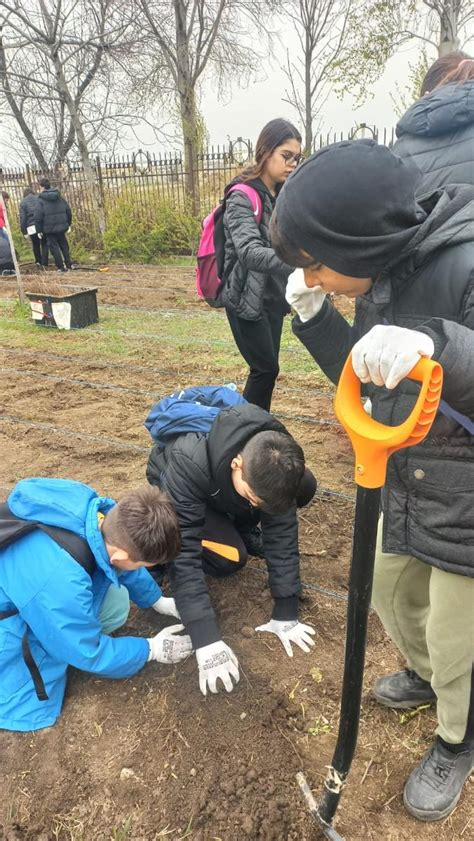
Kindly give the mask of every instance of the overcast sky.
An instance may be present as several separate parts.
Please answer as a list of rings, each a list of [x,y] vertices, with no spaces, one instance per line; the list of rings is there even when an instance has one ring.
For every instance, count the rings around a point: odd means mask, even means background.
[[[254,83],[245,89],[235,88],[224,102],[219,102],[212,85],[209,81],[204,85],[201,106],[210,137],[211,143],[222,143],[240,136],[255,140],[261,128],[273,117],[283,116],[298,124],[297,111],[283,101],[287,80],[278,62],[273,61],[273,67],[269,68],[266,80]],[[408,86],[409,62],[415,62],[416,48],[412,47],[400,52],[389,61],[381,78],[370,90],[370,94],[365,104],[354,110],[354,99],[348,94],[342,102],[334,95],[330,95],[323,108],[322,125],[324,132],[346,132],[360,122],[375,125],[380,129],[393,127],[398,119],[390,94],[397,98],[397,83],[402,90]]]

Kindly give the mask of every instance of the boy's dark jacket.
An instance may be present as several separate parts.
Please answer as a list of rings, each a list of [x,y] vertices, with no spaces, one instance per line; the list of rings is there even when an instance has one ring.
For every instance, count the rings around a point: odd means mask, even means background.
[[[279,259],[271,246],[269,230],[270,221],[276,199],[258,177],[246,183],[258,191],[262,201],[262,219],[259,227],[247,196],[240,192],[234,192],[226,200],[226,209],[224,215],[225,247],[224,277],[225,283],[220,298],[221,303],[234,314],[246,320],[260,320],[264,307],[278,310],[285,314],[290,311],[285,299],[286,282],[292,269]],[[241,178],[235,178],[232,184],[239,182]]]
[[[20,204],[20,225],[22,234],[27,235],[27,227],[35,225],[38,205],[38,195],[34,194],[29,194],[23,198]]]
[[[39,193],[35,221],[37,232],[48,234],[58,234],[66,232],[71,225],[72,217],[71,209],[68,203],[60,194],[59,190],[55,189],[48,189]]]
[[[255,511],[247,500],[237,494],[232,484],[230,463],[249,439],[259,432],[269,430],[287,433],[285,427],[266,411],[252,403],[221,410],[208,434],[189,433],[180,436],[163,449],[156,444],[151,453],[147,469],[148,482],[161,486],[169,494],[176,508],[182,537],[182,548],[178,557],[170,566],[170,578],[174,597],[183,622],[196,648],[209,644],[221,638],[209,596],[202,565],[201,542],[207,506],[220,513],[229,514],[241,523],[254,519]],[[260,511],[271,593],[275,601],[273,619],[297,618],[300,587],[297,516],[295,506],[287,514],[276,516]]]
[[[396,130],[398,139],[393,148],[394,153],[403,158],[410,156],[424,175],[418,191],[420,195],[452,183],[474,184],[474,80],[461,83],[455,83],[444,86],[415,102],[399,121]]]
[[[444,371],[443,397],[450,407],[474,420],[474,188],[467,185],[450,185],[420,201],[427,214],[414,236],[389,270],[377,279],[370,291],[357,299],[354,327],[350,325],[327,299],[318,315],[303,324],[297,315],[292,323],[294,331],[330,379],[336,384],[348,353],[357,340],[375,325],[387,323],[424,332],[432,336],[435,346],[434,358],[442,364]],[[446,571],[474,576],[474,437],[453,420],[439,414],[425,443],[395,453],[389,461],[386,485],[383,491],[383,552],[409,554]],[[394,391],[372,386],[367,389],[373,405],[373,417],[386,424],[398,424],[406,418],[415,401],[416,386],[405,379]]]

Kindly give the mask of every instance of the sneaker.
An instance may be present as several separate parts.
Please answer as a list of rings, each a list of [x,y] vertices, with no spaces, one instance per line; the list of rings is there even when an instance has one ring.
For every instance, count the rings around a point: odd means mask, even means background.
[[[382,677],[377,680],[372,690],[372,694],[380,704],[394,708],[415,708],[423,704],[431,703],[436,701],[436,695],[429,682],[424,680],[413,670],[405,669],[403,671]]]
[[[66,273],[67,271],[67,269],[65,268],[62,268],[56,269],[56,272],[59,273]]]
[[[474,750],[468,749],[458,753],[454,753],[448,750],[437,740],[424,756],[420,763],[411,773],[404,788],[403,798],[405,807],[410,814],[422,821],[434,821],[442,819],[449,815],[455,808],[461,795],[464,783],[474,769]]]
[[[263,539],[261,530],[259,526],[255,526],[245,530],[239,530],[239,533],[250,556],[264,558],[265,554],[263,544]]]

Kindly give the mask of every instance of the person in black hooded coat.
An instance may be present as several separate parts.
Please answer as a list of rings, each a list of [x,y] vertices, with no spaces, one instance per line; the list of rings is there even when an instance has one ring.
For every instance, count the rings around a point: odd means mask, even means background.
[[[72,223],[72,212],[69,204],[61,195],[59,190],[51,187],[49,179],[43,178],[38,182],[41,188],[36,209],[35,226],[38,234],[46,235],[48,246],[55,261],[56,267],[59,272],[64,272],[72,268],[72,263],[66,233]]]
[[[233,651],[223,642],[206,584],[206,573],[215,577],[229,576],[245,566],[247,559],[246,534],[260,521],[271,594],[274,601],[271,621],[258,629],[276,634],[291,657],[291,642],[308,652],[313,630],[297,620],[300,585],[297,508],[307,504],[315,494],[317,480],[305,466],[302,449],[278,420],[260,407],[246,403],[221,410],[208,433],[182,433],[165,446],[154,444],[147,466],[147,480],[167,492],[175,507],[181,532],[181,551],[169,568],[171,587],[181,619],[191,637],[198,661],[201,691],[217,692],[217,678],[221,679],[227,691],[233,690],[232,678],[239,680],[238,663]]]
[[[339,143],[321,150],[301,166],[280,193],[272,222],[272,240],[280,258],[302,268],[288,280],[287,299],[297,312],[292,328],[328,377],[336,384],[351,350],[353,367],[371,399],[373,418],[389,426],[402,423],[414,407],[419,387],[405,378],[423,355],[438,360],[444,369],[443,404],[424,443],[393,453],[388,464],[375,564],[373,606],[407,662],[407,670],[379,678],[372,691],[378,702],[391,707],[412,707],[437,701],[437,739],[408,778],[404,791],[405,808],[421,821],[441,820],[455,808],[467,779],[474,766],[474,186],[453,184],[417,199],[422,175],[415,165],[370,140]],[[327,295],[330,291],[356,298],[355,320],[352,325],[340,314]]]
[[[394,153],[403,158],[410,157],[424,175],[418,187],[420,195],[451,183],[461,183],[474,184],[474,60],[464,53],[456,52],[439,58],[428,70],[421,87],[421,98],[412,105],[397,124],[396,131],[398,139],[393,148]]]
[[[225,209],[223,221],[225,237],[224,283],[220,295],[220,303],[225,306],[228,320],[238,348],[250,369],[243,395],[247,400],[269,411],[275,382],[279,372],[279,355],[284,316],[290,311],[285,299],[286,281],[292,269],[279,260],[271,245],[269,226],[278,191],[299,162],[301,155],[301,136],[292,124],[282,119],[275,119],[268,123],[260,134],[256,145],[255,164],[249,167],[226,188]],[[259,194],[262,204],[262,218],[259,226],[255,217],[255,212],[246,195],[237,191],[228,195],[229,188],[238,181],[253,187]]]

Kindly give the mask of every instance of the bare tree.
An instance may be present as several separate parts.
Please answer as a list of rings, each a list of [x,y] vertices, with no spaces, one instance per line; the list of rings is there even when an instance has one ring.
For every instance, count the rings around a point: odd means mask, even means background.
[[[297,110],[300,121],[304,128],[304,143],[306,155],[311,153],[315,131],[315,122],[332,88],[332,77],[333,71],[343,57],[348,38],[348,23],[354,0],[294,0],[286,9],[286,14],[292,22],[297,34],[300,48],[298,57],[292,58],[287,51],[287,64],[283,69],[289,81],[289,88],[286,92],[286,101]]]
[[[243,84],[260,65],[262,49],[272,34],[265,12],[280,5],[276,0],[170,0],[137,0],[142,11],[149,36],[157,48],[157,72],[160,79],[167,79],[166,86],[177,103],[183,139],[186,174],[186,190],[192,201],[194,213],[199,213],[199,185],[194,172],[194,162],[202,144],[202,122],[199,109],[199,84],[206,72],[214,71],[216,87],[221,91],[229,79]],[[261,45],[257,50],[255,44]]]
[[[40,168],[48,170],[48,156],[44,150],[47,141],[55,138],[54,162],[57,166],[65,159],[74,144],[78,150],[101,232],[105,231],[105,217],[94,169],[85,124],[89,122],[89,135],[95,133],[111,118],[110,103],[110,86],[106,84],[109,71],[106,59],[114,51],[125,50],[133,20],[131,13],[124,13],[120,0],[54,0],[48,4],[47,0],[25,3],[14,0],[0,0],[0,21],[2,28],[0,43],[0,81],[4,98]],[[40,125],[47,125],[45,144],[41,143]],[[101,92],[97,96],[97,83]]]
[[[340,92],[350,91],[360,101],[366,98],[367,86],[381,75],[388,59],[403,45],[419,42],[421,49],[418,63],[429,62],[445,54],[468,47],[474,40],[474,0],[368,0],[354,6],[348,26],[350,37],[345,60],[336,68],[335,81],[336,89]]]

